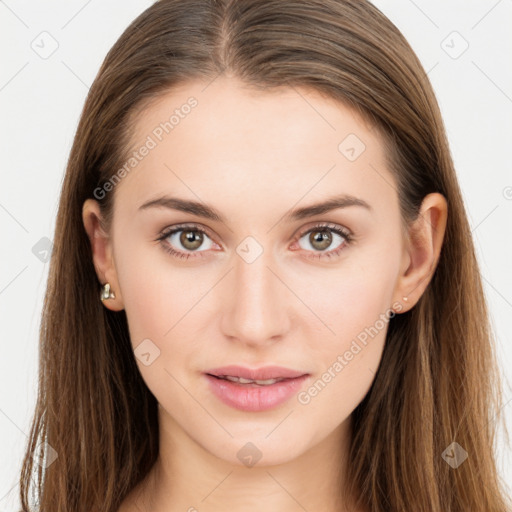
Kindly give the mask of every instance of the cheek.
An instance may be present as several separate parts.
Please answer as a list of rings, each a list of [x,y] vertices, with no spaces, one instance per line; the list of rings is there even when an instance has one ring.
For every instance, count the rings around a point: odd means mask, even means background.
[[[318,418],[324,418],[323,430],[331,430],[347,419],[368,393],[377,372],[383,352],[390,316],[382,306],[382,298],[360,289],[357,299],[352,296],[348,302],[344,302],[336,309],[332,309],[329,324],[334,334],[329,332],[316,341],[316,347],[310,346],[309,354],[311,359],[316,361],[314,378],[306,389],[297,395],[297,401],[308,422],[309,427],[317,431],[314,421]]]
[[[353,410],[364,397],[370,387],[378,368],[382,354],[389,322],[395,314],[391,309],[395,282],[398,271],[398,254],[388,253],[378,257],[376,253],[369,251],[356,260],[348,260],[335,275],[324,281],[324,285],[316,288],[317,292],[309,295],[309,305],[328,328],[323,328],[321,339],[317,336],[309,348],[318,362],[316,367],[318,380],[299,399],[299,403],[310,406],[312,411],[317,408],[319,412],[331,403],[338,404],[333,422],[339,421]]]
[[[119,236],[119,245],[116,249],[115,265],[119,284],[121,290],[132,342],[134,349],[143,339],[152,339],[159,347],[165,335],[176,321],[177,312],[182,311],[180,305],[183,301],[183,278],[179,270],[173,269],[170,264],[166,264],[166,254],[161,248],[151,242],[138,239],[132,243],[129,237],[124,237]]]
[[[177,382],[184,383],[190,379],[197,364],[197,355],[201,353],[201,343],[205,338],[203,331],[205,325],[210,325],[205,310],[211,300],[208,293],[215,282],[214,275],[204,276],[199,270],[191,268],[180,268],[162,248],[151,246],[143,248],[134,243],[132,247],[124,247],[118,252],[119,256],[116,267],[123,298],[131,342],[142,377],[150,389],[158,398],[172,389],[177,397],[183,395]],[[146,365],[146,358],[138,356],[150,352],[150,364]],[[187,400],[186,394],[182,400]]]
[[[301,285],[304,294],[309,286],[308,303],[317,315],[329,327],[332,341],[329,346],[339,348],[339,344],[353,338],[360,332],[376,323],[382,315],[391,311],[395,286],[399,268],[399,256],[397,252],[379,250],[375,247],[365,251],[361,251],[341,262],[338,268],[324,275],[324,279],[312,278]]]
[[[173,400],[187,400],[187,395],[182,392],[177,382],[185,382],[183,372],[188,366],[188,360],[194,351],[189,339],[190,332],[187,328],[187,314],[200,299],[200,294],[206,292],[190,284],[192,276],[167,263],[165,252],[153,247],[148,250],[133,247],[124,249],[115,265],[122,293],[131,342],[140,373],[147,386],[159,401],[170,394]]]
[[[330,300],[325,303],[323,312],[319,314],[329,328],[322,337],[321,342],[316,344],[316,350],[320,352],[318,359],[323,363],[325,369],[332,367],[334,363],[339,362],[334,369],[337,374],[344,374],[340,380],[347,378],[347,385],[356,389],[360,387],[359,382],[371,379],[372,371],[376,372],[383,348],[391,311],[388,305],[388,290],[379,283],[372,281],[368,275],[364,280],[354,278],[345,280],[345,285],[339,289],[330,290],[327,295]]]

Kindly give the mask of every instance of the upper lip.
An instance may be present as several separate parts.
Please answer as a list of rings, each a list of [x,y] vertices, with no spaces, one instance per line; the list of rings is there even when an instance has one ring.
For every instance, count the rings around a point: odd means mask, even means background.
[[[278,366],[269,366],[253,369],[235,365],[229,365],[209,370],[205,373],[215,376],[228,376],[239,377],[252,380],[262,380],[282,378],[297,378],[307,374],[308,373]]]

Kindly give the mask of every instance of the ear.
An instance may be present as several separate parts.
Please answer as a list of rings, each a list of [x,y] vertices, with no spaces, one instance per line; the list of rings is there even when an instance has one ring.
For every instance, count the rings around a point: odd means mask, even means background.
[[[427,287],[435,271],[439,258],[446,228],[448,207],[445,197],[439,193],[432,193],[425,196],[417,219],[411,224],[409,228],[407,241],[404,248],[401,271],[396,285],[395,294],[397,301],[403,306],[398,312],[403,313],[412,308],[418,301]],[[405,302],[402,297],[408,298]]]
[[[102,226],[102,219],[99,204],[96,200],[88,199],[83,203],[82,216],[84,226],[90,241],[92,252],[93,263],[99,280],[102,285],[110,282],[110,289],[114,292],[115,298],[102,301],[105,307],[113,311],[119,311],[124,309],[123,301],[114,262],[111,237],[104,230]],[[98,300],[100,300],[100,293],[98,290]]]

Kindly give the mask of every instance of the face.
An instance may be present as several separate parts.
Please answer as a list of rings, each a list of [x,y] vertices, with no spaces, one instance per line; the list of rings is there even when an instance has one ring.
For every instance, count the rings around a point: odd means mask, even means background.
[[[393,305],[401,296],[395,288],[405,258],[397,194],[378,133],[345,106],[302,88],[254,92],[232,78],[217,78],[205,89],[206,83],[189,83],[161,98],[138,116],[132,139],[132,152],[146,145],[114,191],[115,201],[111,238],[112,270],[105,275],[116,293],[118,305],[126,311],[132,343],[142,377],[158,401],[164,418],[214,456],[241,465],[237,452],[249,441],[262,453],[261,463],[278,464],[298,457],[341,427],[369,390],[380,362]],[[246,409],[225,402],[212,390],[231,385],[212,382],[204,373],[228,364],[255,369],[275,364],[305,374],[284,402],[271,402],[286,386],[238,387],[231,399],[246,400]],[[356,199],[330,210],[292,214],[312,205],[343,197]],[[165,196],[202,205],[203,209],[182,211],[162,202],[146,205]],[[218,216],[203,216],[207,205]]]

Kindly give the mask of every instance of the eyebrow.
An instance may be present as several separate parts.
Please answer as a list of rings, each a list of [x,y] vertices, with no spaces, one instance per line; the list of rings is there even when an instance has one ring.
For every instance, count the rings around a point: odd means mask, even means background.
[[[344,194],[344,195],[332,197],[322,202],[288,211],[283,217],[286,222],[294,221],[329,212],[336,209],[358,206],[366,209],[372,212],[372,207],[364,200],[351,195]],[[204,203],[167,196],[163,196],[146,202],[139,207],[139,210],[144,210],[155,207],[171,209],[188,213],[214,221],[225,223],[227,219],[214,208]]]

